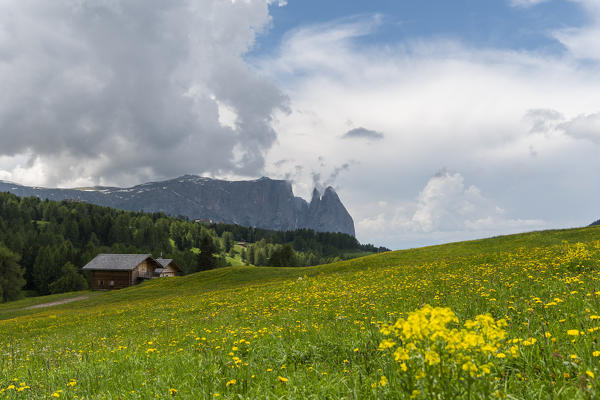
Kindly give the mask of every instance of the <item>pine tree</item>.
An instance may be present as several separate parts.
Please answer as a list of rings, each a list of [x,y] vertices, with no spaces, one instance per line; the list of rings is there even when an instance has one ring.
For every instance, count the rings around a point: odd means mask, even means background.
[[[22,297],[22,289],[26,282],[23,277],[24,271],[18,263],[19,257],[13,253],[1,244],[0,245],[0,302],[12,301]]]
[[[233,248],[234,244],[234,237],[232,233],[228,231],[227,231],[222,234],[223,243],[225,250],[225,252],[228,252]]]
[[[33,279],[33,283],[38,293],[44,295],[49,293],[49,284],[58,278],[60,274],[60,265],[57,261],[57,249],[51,246],[45,246],[40,249],[35,260],[32,271]]]
[[[297,265],[296,255],[291,245],[287,244],[274,251],[269,259],[269,265],[276,267],[292,267]]]
[[[218,251],[212,240],[209,236],[204,236],[201,240],[199,248],[201,250],[197,256],[197,270],[200,271],[212,269],[217,266],[217,259],[214,255]]]

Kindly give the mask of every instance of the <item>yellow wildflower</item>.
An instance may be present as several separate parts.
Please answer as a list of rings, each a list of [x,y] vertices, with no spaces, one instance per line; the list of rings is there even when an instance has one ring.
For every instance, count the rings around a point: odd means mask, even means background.
[[[432,350],[430,351],[428,351],[425,355],[425,361],[431,366],[439,364],[441,360],[439,354],[436,352]]]
[[[589,370],[586,370],[586,375],[593,379],[594,377],[595,379],[595,377],[594,373]]]
[[[407,360],[410,358],[408,353],[404,348],[400,347],[394,352],[394,357],[396,361],[400,361]]]
[[[394,341],[388,339],[384,339],[379,345],[378,349],[381,350],[383,350],[394,347],[395,343]]]

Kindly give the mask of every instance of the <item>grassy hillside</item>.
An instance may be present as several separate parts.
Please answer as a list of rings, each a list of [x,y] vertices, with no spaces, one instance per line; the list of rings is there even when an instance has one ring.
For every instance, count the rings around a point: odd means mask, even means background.
[[[99,294],[83,301],[42,309],[16,310],[5,305],[0,310],[0,397],[37,399],[58,398],[112,399],[187,398],[193,399],[236,398],[299,399],[382,398],[594,398],[599,397],[600,353],[597,336],[600,325],[600,226],[581,229],[539,232],[393,252],[316,267],[290,268],[231,267],[198,273],[184,277],[160,279],[120,291]]]

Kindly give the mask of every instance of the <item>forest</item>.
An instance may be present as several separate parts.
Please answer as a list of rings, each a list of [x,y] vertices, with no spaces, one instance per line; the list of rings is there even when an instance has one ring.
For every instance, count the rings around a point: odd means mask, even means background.
[[[41,295],[87,289],[89,277],[79,270],[99,253],[148,253],[156,257],[173,258],[186,274],[229,265],[233,259],[248,265],[295,266],[315,265],[387,250],[369,245],[361,245],[354,237],[339,233],[318,233],[311,230],[301,230],[289,232],[277,232],[234,225],[198,223],[157,213],[130,212],[79,202],[41,200],[35,197],[21,198],[9,193],[0,193],[0,301],[13,300],[23,295]]]

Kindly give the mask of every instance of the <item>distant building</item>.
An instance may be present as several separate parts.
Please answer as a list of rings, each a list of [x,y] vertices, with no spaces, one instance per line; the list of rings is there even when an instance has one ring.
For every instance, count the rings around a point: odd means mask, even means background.
[[[149,254],[100,254],[81,269],[92,272],[92,289],[119,289],[128,287],[136,284],[148,279],[159,278],[166,268]],[[167,276],[174,276],[181,271],[171,259],[167,266]]]
[[[157,268],[155,271],[156,276],[161,277],[170,277],[179,275],[182,271],[172,259],[157,258],[156,261],[161,264],[162,268]]]

